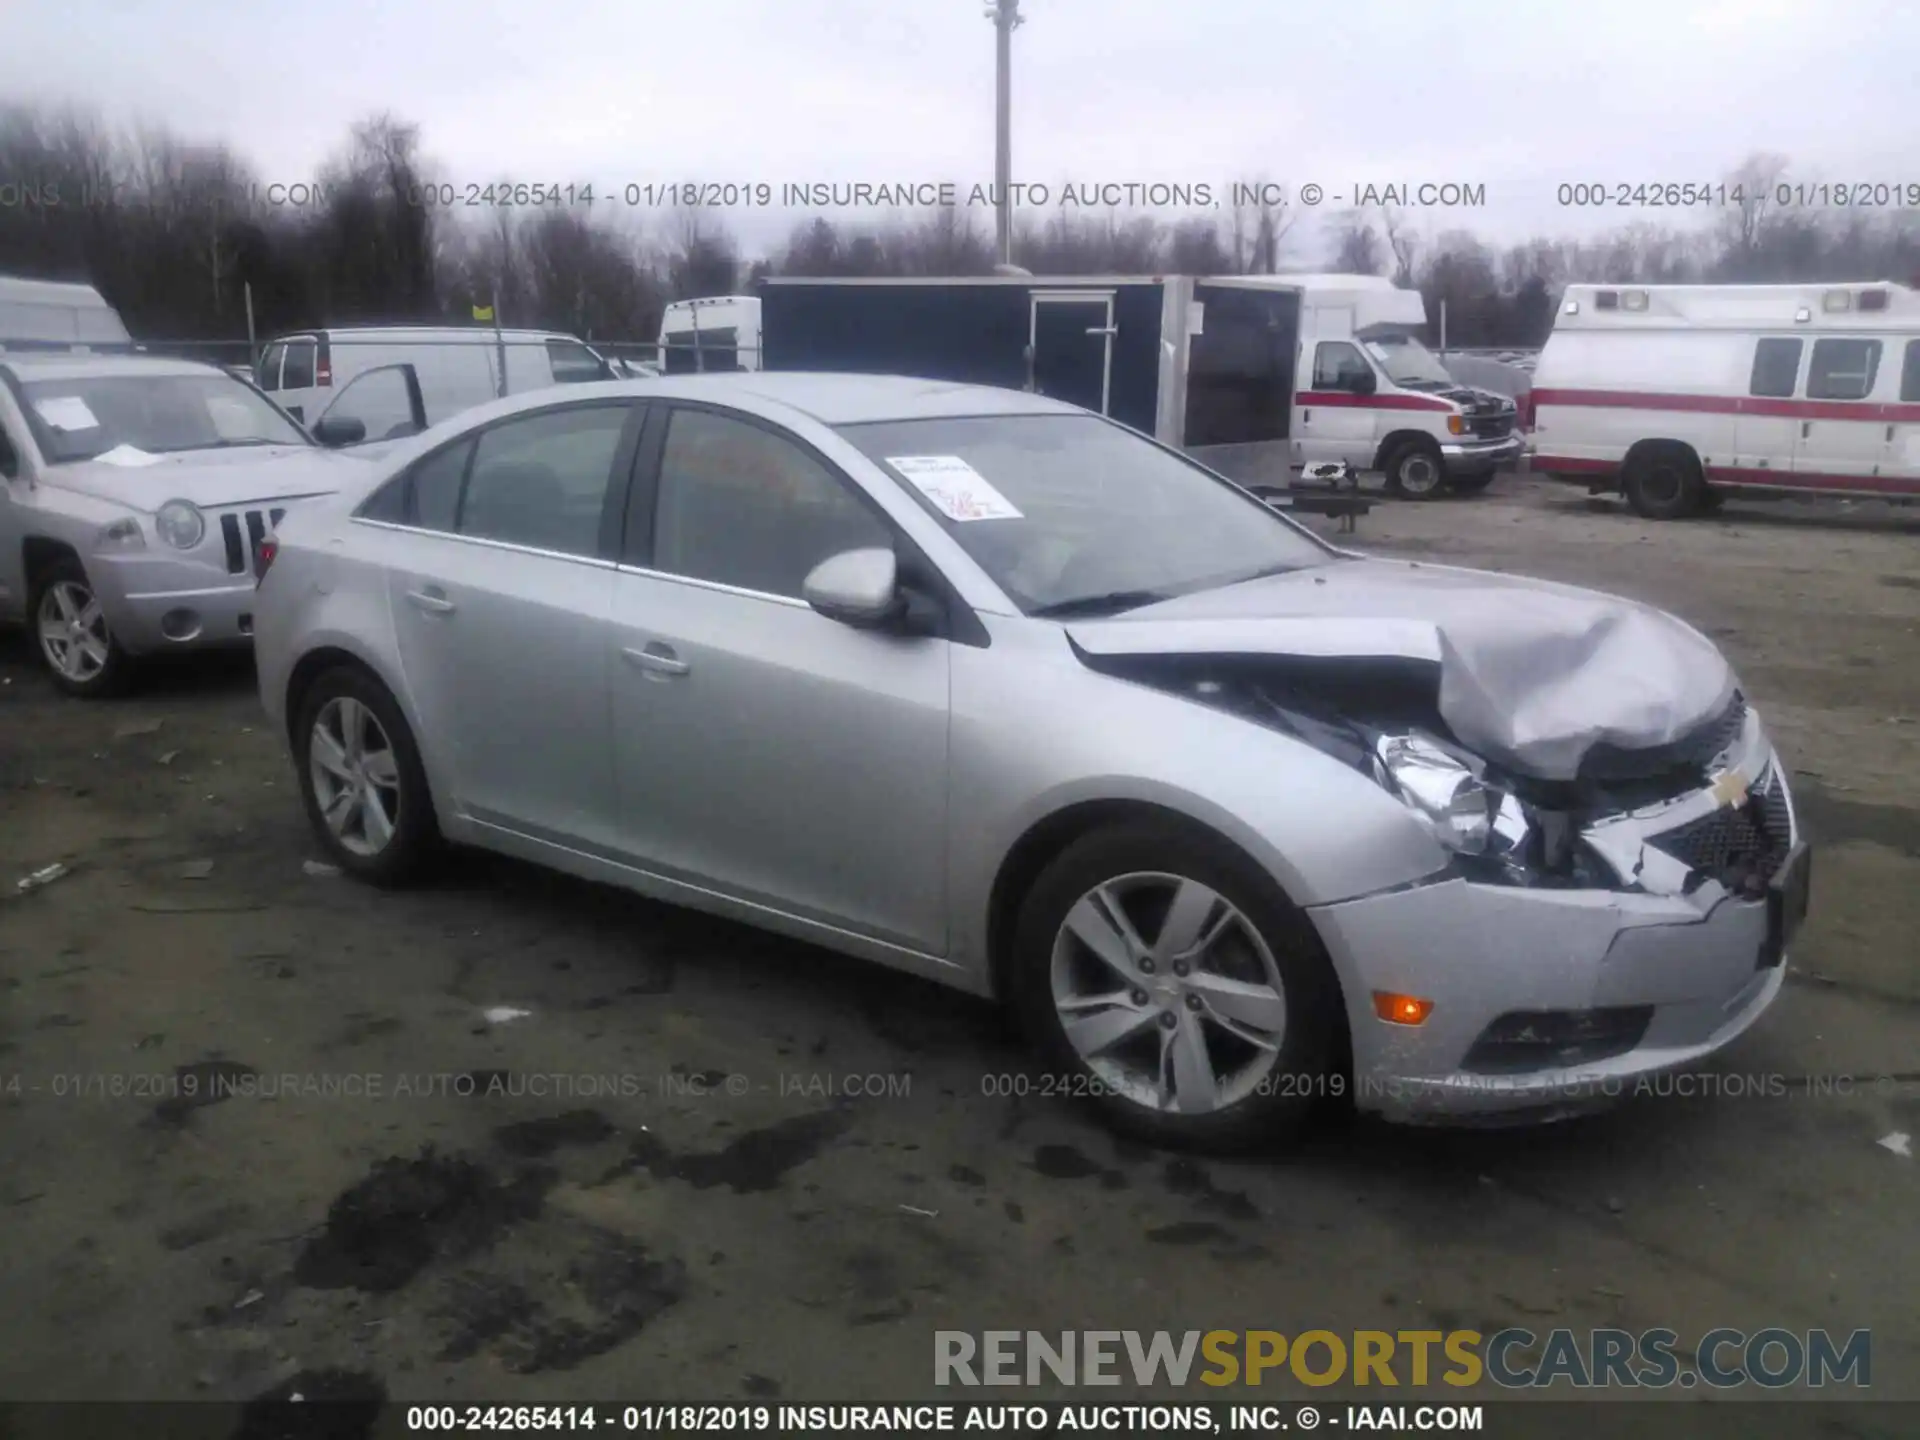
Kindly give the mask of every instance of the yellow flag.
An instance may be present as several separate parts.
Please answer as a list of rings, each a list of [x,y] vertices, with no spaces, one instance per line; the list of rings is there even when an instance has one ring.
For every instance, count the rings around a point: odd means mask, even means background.
[[[472,318],[476,321],[492,321],[494,317],[494,311],[492,306],[484,306],[474,305],[472,309]]]

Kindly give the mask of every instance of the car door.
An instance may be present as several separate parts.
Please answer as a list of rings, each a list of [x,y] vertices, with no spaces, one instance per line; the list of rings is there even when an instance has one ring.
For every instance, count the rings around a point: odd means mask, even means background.
[[[1805,382],[1805,395],[1810,404],[1803,406],[1794,456],[1796,483],[1843,489],[1850,482],[1874,475],[1884,452],[1884,425],[1871,401],[1878,383],[1883,344],[1879,338],[1825,337],[1813,341]]]
[[[1373,369],[1356,343],[1344,340],[1323,340],[1313,343],[1311,390],[1295,395],[1295,459],[1302,464],[1345,463],[1357,469],[1369,468],[1374,462],[1376,414],[1370,403],[1371,393],[1368,381],[1374,381]]]
[[[1900,343],[1902,350],[1899,388],[1894,403],[1883,408],[1884,421],[1882,458],[1879,473],[1902,483],[1896,487],[1903,491],[1920,492],[1920,339],[1907,339]]]
[[[408,682],[452,789],[454,807],[477,822],[575,848],[605,851],[613,839],[617,817],[607,709],[608,619],[614,575],[616,522],[642,418],[640,407],[617,401],[556,406],[515,415],[444,445],[415,464],[402,505],[414,536],[389,571],[390,603]]]
[[[426,427],[424,400],[415,365],[402,362],[362,372],[337,391],[333,399],[308,427],[324,445],[351,445],[396,440],[417,434]],[[347,438],[356,424],[360,431],[358,438]]]
[[[317,415],[321,396],[316,379],[317,341],[310,337],[297,337],[286,341],[278,401],[294,419],[306,424]]]
[[[1764,480],[1767,476],[1748,472],[1786,473],[1792,471],[1798,433],[1802,421],[1797,396],[1805,346],[1801,337],[1761,337],[1756,341],[1750,373],[1749,402],[1741,406],[1734,420],[1734,475],[1728,479]]]
[[[657,407],[629,511],[631,531],[613,602],[611,681],[623,843],[646,868],[745,900],[936,955],[945,952],[949,643],[942,639],[855,629],[814,612],[800,596],[804,578],[818,562],[848,549],[897,546],[892,526],[853,481],[785,430],[725,408],[688,404]]]

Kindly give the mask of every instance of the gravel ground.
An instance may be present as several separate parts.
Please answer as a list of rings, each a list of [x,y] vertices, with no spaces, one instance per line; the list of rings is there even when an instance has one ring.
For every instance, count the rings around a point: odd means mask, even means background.
[[[245,661],[183,666],[112,705],[58,699],[14,636],[0,642],[0,1396],[245,1398],[323,1370],[403,1399],[902,1399],[930,1392],[935,1329],[1672,1327],[1686,1342],[1713,1326],[1872,1329],[1875,1395],[1920,1399],[1920,1164],[1877,1142],[1920,1121],[1920,516],[1870,507],[1734,507],[1711,521],[1659,526],[1545,483],[1505,476],[1480,499],[1377,508],[1353,538],[1361,547],[1600,585],[1671,607],[1725,644],[1792,766],[1819,855],[1814,909],[1779,1005],[1715,1067],[1718,1093],[1643,1099],[1604,1116],[1535,1131],[1414,1131],[1333,1115],[1291,1155],[1261,1162],[1195,1162],[1119,1145],[1064,1101],[996,1094],[1028,1064],[992,1008],[804,946],[484,856],[467,857],[434,889],[390,896],[317,872],[287,762],[261,718]],[[69,873],[25,895],[13,881],[56,861]]]

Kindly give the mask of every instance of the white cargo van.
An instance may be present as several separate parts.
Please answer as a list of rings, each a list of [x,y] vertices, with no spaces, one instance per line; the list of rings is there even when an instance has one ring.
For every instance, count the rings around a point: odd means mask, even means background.
[[[556,332],[468,327],[327,328],[279,337],[266,346],[256,370],[256,383],[296,419],[312,428],[339,392],[366,371],[403,364],[414,367],[429,425],[505,394],[519,393],[552,385],[611,379],[614,375],[603,358],[575,337]]]
[[[1568,287],[1534,374],[1529,468],[1600,492],[1622,491],[1637,512],[1650,518],[1681,518],[1733,493],[1800,493],[1885,498],[1920,497],[1920,294],[1908,286],[1877,282],[1839,285]]]
[[[753,296],[722,296],[673,302],[664,311],[659,340],[659,368],[666,374],[761,370],[761,300]]]
[[[0,353],[50,349],[82,351],[131,349],[133,344],[123,321],[94,287],[84,284],[0,276]]]

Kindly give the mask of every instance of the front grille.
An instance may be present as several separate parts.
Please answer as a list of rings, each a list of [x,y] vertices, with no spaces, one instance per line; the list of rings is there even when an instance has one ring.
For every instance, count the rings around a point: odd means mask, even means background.
[[[1771,768],[1740,807],[1723,807],[1706,816],[1652,838],[1649,843],[1690,867],[1697,876],[1718,880],[1729,892],[1760,895],[1787,855],[1793,842],[1792,825],[1786,793]]]
[[[1515,416],[1511,413],[1489,417],[1476,417],[1471,420],[1471,431],[1476,438],[1491,439],[1506,438],[1514,428]]]
[[[283,507],[267,510],[249,510],[221,515],[220,519],[227,569],[230,574],[251,574],[254,566],[254,554],[259,544],[279,523],[287,511]]]

